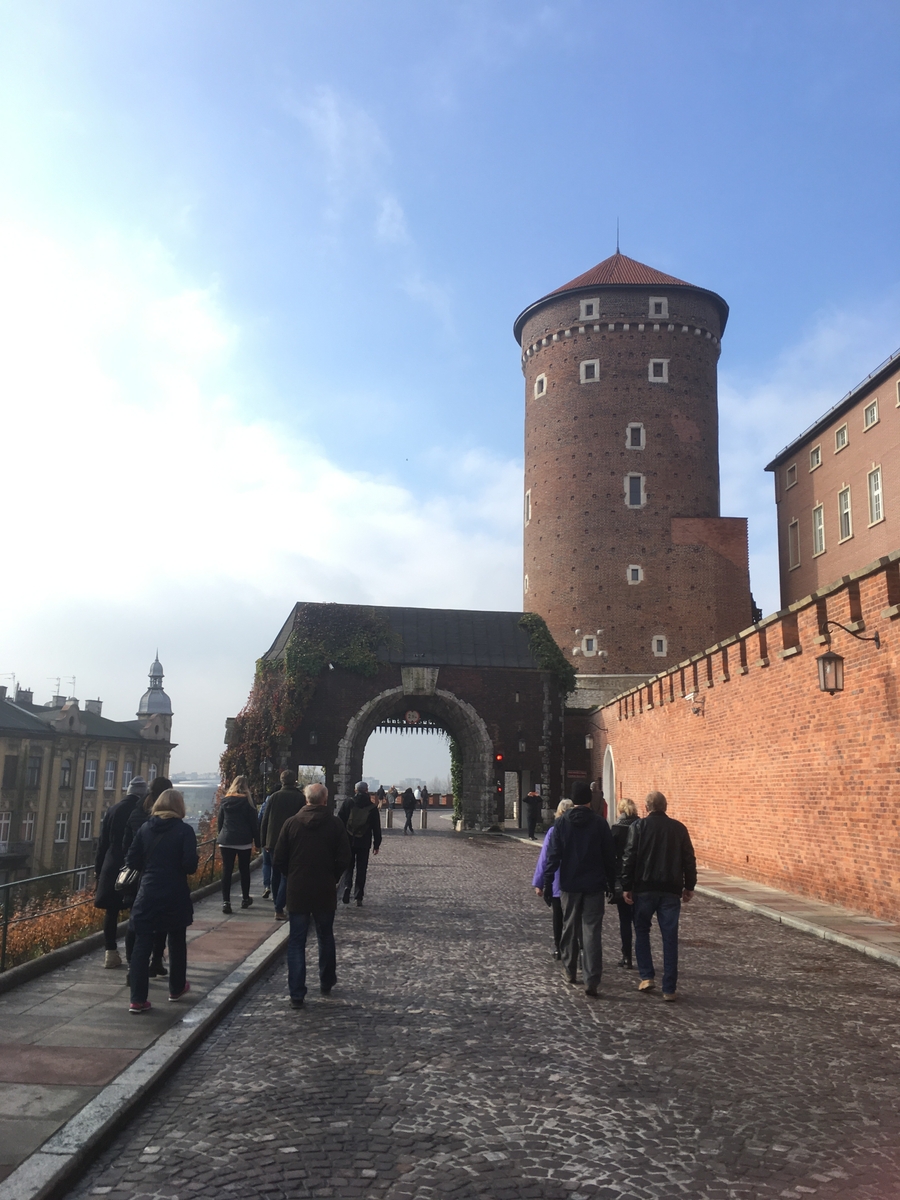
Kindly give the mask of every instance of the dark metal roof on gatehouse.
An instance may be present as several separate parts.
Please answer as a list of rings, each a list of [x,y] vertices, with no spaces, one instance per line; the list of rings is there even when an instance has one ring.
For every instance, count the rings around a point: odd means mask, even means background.
[[[391,643],[378,651],[378,658],[385,662],[403,665],[492,667],[540,670],[530,648],[528,631],[520,624],[523,614],[519,612],[438,609],[357,605],[333,605],[329,607],[374,614],[385,619],[393,635]],[[270,660],[281,658],[300,609],[327,606],[300,602],[296,605],[265,657]]]

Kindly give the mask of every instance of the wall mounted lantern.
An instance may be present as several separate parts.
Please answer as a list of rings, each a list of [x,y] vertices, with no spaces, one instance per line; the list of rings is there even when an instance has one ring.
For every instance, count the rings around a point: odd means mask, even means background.
[[[526,743],[524,738],[520,737],[518,741],[518,749],[520,753],[524,753],[526,750]]]
[[[833,696],[837,692],[842,691],[844,687],[844,658],[830,649],[816,659],[820,690]],[[821,634],[827,638],[829,625],[840,629],[861,641],[874,642],[876,649],[880,649],[880,637],[877,631],[870,637],[863,637],[851,629],[846,628],[838,622],[829,620],[821,628]]]
[[[594,743],[592,734],[585,734],[585,749],[589,751],[593,749]]]

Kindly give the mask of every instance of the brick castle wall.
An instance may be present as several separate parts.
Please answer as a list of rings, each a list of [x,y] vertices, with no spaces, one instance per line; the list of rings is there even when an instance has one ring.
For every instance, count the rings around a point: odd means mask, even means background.
[[[630,795],[642,812],[645,793],[658,788],[668,796],[671,814],[688,824],[701,864],[792,891],[893,919],[900,904],[900,820],[896,806],[900,778],[900,642],[900,550],[621,697],[594,714],[593,774],[600,777],[606,746],[611,748],[616,770],[616,799]],[[831,630],[831,648],[845,658],[845,690],[832,696],[819,691],[815,658],[827,648],[820,631],[828,619],[854,628],[868,638],[877,630],[883,642],[880,650],[839,630]]]

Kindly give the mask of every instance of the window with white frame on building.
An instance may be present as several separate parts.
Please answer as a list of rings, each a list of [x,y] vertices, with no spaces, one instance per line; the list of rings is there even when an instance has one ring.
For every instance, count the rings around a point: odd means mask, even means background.
[[[626,446],[630,449],[643,449],[645,445],[645,436],[643,424],[634,422],[628,424],[626,431]]]
[[[626,506],[633,508],[641,508],[645,502],[644,485],[644,479],[643,475],[637,474],[630,474],[625,477],[625,498]]]
[[[844,541],[852,537],[851,489],[847,487],[838,492],[839,529],[840,541]]]
[[[593,298],[589,299],[582,299],[580,302],[580,320],[596,319],[599,315],[599,298]]]
[[[5,853],[8,849],[10,838],[12,815],[11,811],[2,811],[0,814],[0,850]]]
[[[88,887],[89,869],[85,868],[76,871],[74,875],[74,890],[77,892],[83,891]]]
[[[868,475],[869,520],[871,526],[884,520],[882,490],[881,467],[875,467]]]
[[[648,372],[648,378],[651,382],[664,383],[668,383],[668,371],[669,359],[651,359],[649,363]]]
[[[158,767],[156,763],[150,762],[148,769],[148,777],[147,775],[148,782],[153,782],[158,774]]]
[[[864,429],[866,430],[870,428],[878,422],[878,400],[876,398],[864,408]]]
[[[788,525],[788,531],[789,569],[796,569],[800,564],[800,546],[799,521],[795,520]]]
[[[595,655],[597,651],[596,639],[592,636],[585,636],[582,640],[582,653],[588,657]]]
[[[42,763],[42,756],[38,755],[31,755],[27,757],[26,772],[26,788],[38,788],[40,784],[41,769]]]
[[[525,525],[529,525],[531,518],[531,489],[529,489],[525,492],[524,503],[524,521]]]
[[[668,318],[668,300],[664,297],[657,297],[651,296],[649,299],[649,316],[659,318]]]
[[[62,759],[60,763],[60,779],[59,786],[62,788],[70,788],[72,785],[72,763],[70,759]]]
[[[835,432],[835,453],[839,452],[847,446],[849,441],[848,428],[846,423],[839,427]]]
[[[643,578],[643,571],[641,565],[630,564],[627,569],[627,580],[630,585],[642,582]]]
[[[115,786],[115,782],[117,766],[117,760],[113,759],[107,759],[105,766],[104,779],[104,790],[112,790]]]
[[[84,790],[95,790],[97,785],[98,759],[88,759],[85,764],[84,779]]]
[[[93,834],[93,811],[89,810],[83,810],[80,817],[79,834],[79,840],[84,841],[88,841],[92,840]]]
[[[533,393],[535,398],[538,398],[542,396],[546,393],[547,383],[546,375],[542,373],[537,376],[534,383],[534,389]]]
[[[810,471],[813,471],[819,467],[822,461],[821,450],[821,445],[817,445],[810,450]]]
[[[57,814],[55,825],[54,839],[55,843],[65,843],[68,839],[68,828],[69,816],[67,812],[60,810]]]
[[[34,842],[34,836],[36,815],[34,811],[27,811],[24,815],[22,823],[22,840],[25,842]]]
[[[667,655],[667,638],[663,635],[655,635],[652,640],[652,651],[655,656],[660,657]]]
[[[797,464],[793,463],[786,468],[785,475],[785,490],[789,489],[797,483]]]
[[[581,383],[593,382],[599,380],[599,359],[582,361],[579,366],[580,378]]]
[[[824,505],[818,505],[813,510],[812,514],[813,536],[813,556],[824,554],[825,548]]]
[[[133,761],[128,760],[124,764],[122,776],[122,787],[123,791],[127,791],[134,776],[134,771],[135,765]]]

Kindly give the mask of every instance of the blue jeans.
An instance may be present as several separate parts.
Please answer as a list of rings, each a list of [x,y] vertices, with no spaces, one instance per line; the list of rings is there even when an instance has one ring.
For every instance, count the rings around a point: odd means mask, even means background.
[[[324,993],[329,992],[336,982],[336,951],[333,930],[335,911],[318,911],[313,913],[288,913],[290,929],[287,952],[289,992],[292,1000],[302,1000],[306,994],[306,945],[310,922],[314,922],[318,941],[320,990]]]
[[[662,989],[665,994],[674,994],[676,990],[678,969],[678,929],[682,897],[670,893],[658,892],[634,893],[635,925],[635,951],[639,973],[642,980],[653,979],[655,975],[650,944],[650,928],[654,912],[657,918],[663,945],[663,972]]]

